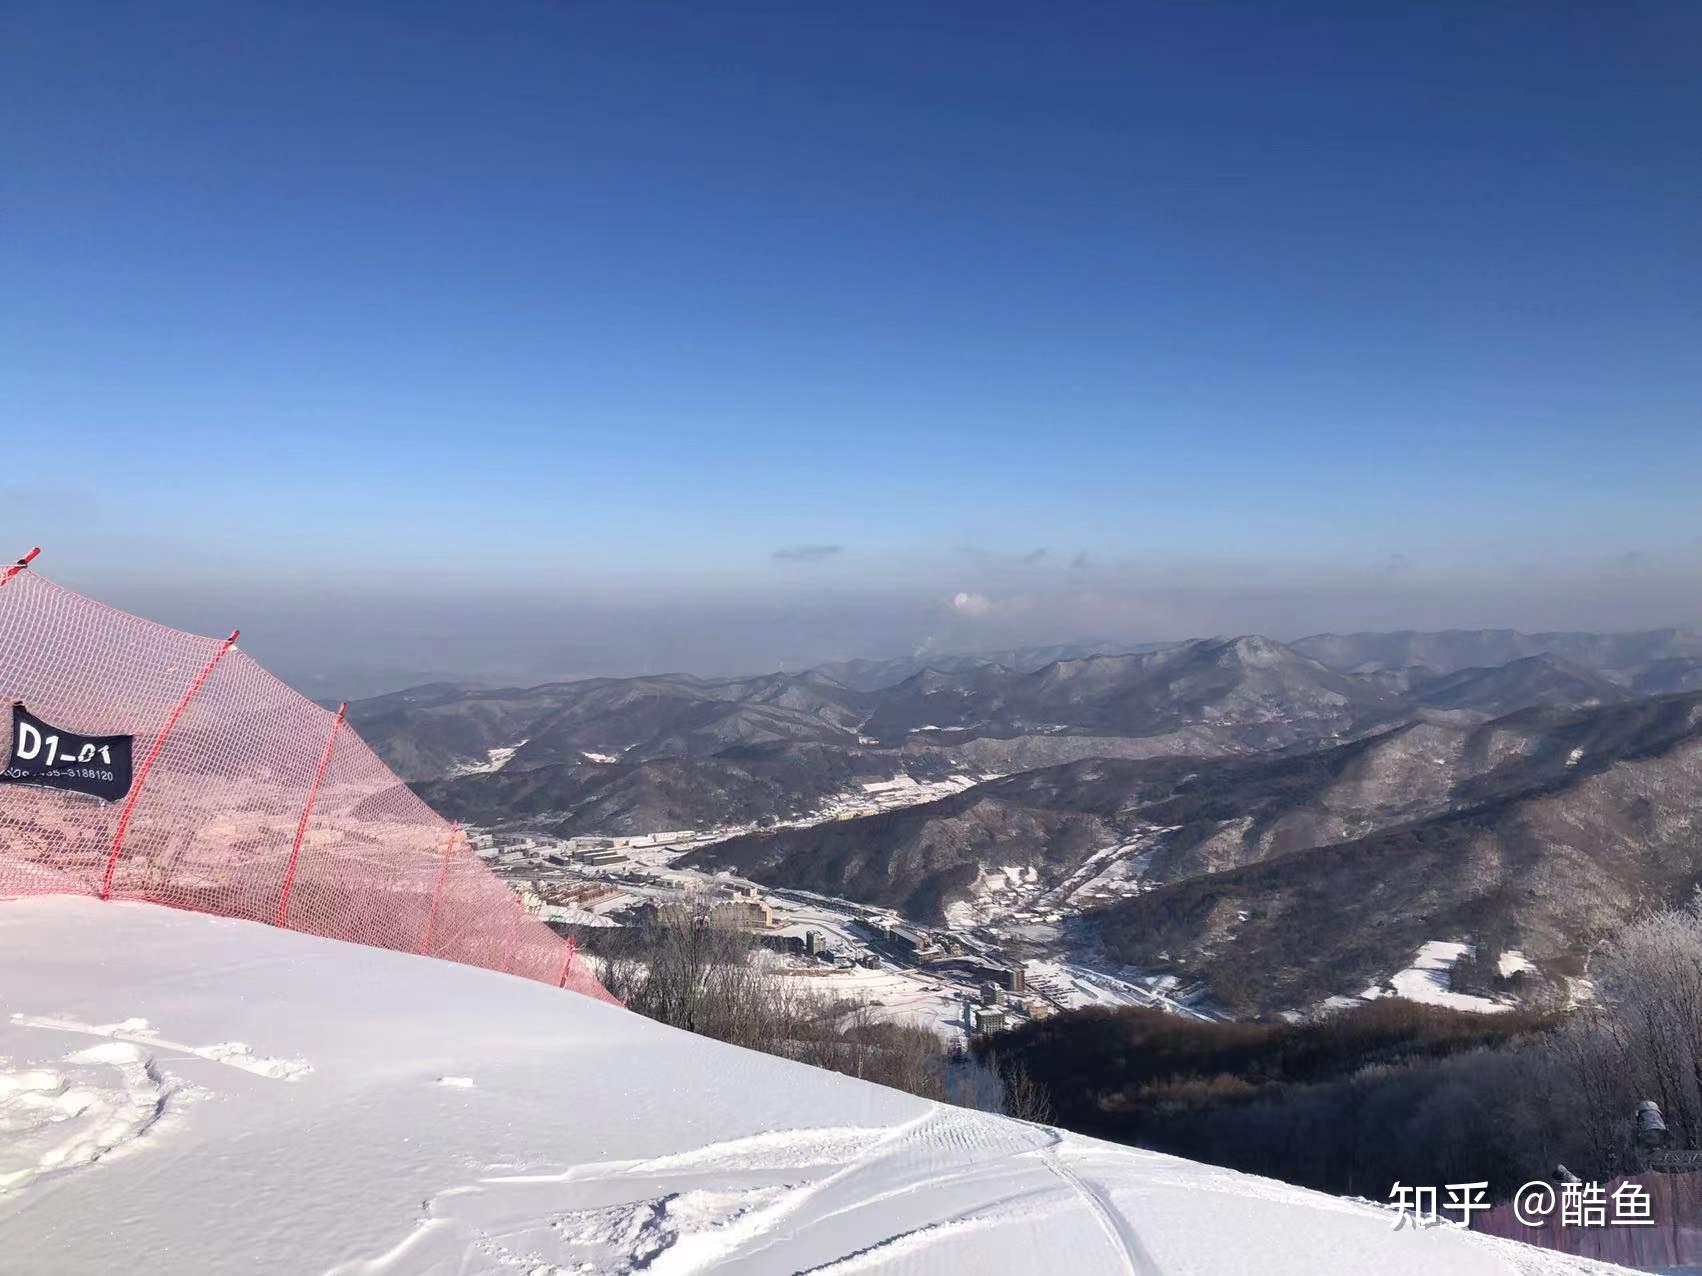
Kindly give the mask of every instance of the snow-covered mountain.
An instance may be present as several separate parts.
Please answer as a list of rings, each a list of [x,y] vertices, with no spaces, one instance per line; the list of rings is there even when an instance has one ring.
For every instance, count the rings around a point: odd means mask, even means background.
[[[1234,782],[1202,766],[1201,775],[1219,784],[1204,811],[1222,822],[1199,819],[1190,846],[1168,839],[1154,861],[1171,878],[1158,889],[1114,904],[1098,916],[1099,939],[1113,959],[1209,980],[1230,1007],[1242,1014],[1299,1006],[1385,984],[1428,945],[1468,943],[1484,954],[1518,950],[1537,964],[1556,995],[1568,992],[1594,937],[1616,931],[1655,901],[1686,900],[1702,872],[1697,795],[1702,789],[1702,694],[1687,693],[1582,709],[1531,708],[1464,731],[1435,724],[1392,732],[1350,747],[1293,759],[1286,775],[1255,760]],[[1179,825],[1186,818],[1175,801],[1147,811],[1147,817]]]
[[[1560,632],[1527,633],[1511,630],[1402,631],[1312,635],[1289,644],[1297,651],[1336,670],[1364,672],[1421,666],[1438,673],[1450,673],[1472,667],[1498,666],[1533,656],[1551,655],[1647,693],[1692,689],[1696,684],[1684,678],[1702,663],[1702,633],[1670,628],[1616,633]]]
[[[0,902],[0,1131],[0,1271],[11,1273],[325,1273],[343,1276],[509,1272],[796,1273],[1305,1273],[1580,1273],[1615,1270],[1450,1228],[1392,1230],[1387,1212],[1260,1179],[943,1105],[670,1030],[614,1007],[493,972],[157,907],[56,897]]]

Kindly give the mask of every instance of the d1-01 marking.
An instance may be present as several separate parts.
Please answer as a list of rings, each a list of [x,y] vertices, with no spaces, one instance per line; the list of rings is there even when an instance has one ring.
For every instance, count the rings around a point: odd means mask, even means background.
[[[13,704],[12,754],[4,770],[0,772],[0,782],[60,789],[112,801],[126,796],[133,781],[133,735],[92,736],[55,726],[29,712],[20,701]]]

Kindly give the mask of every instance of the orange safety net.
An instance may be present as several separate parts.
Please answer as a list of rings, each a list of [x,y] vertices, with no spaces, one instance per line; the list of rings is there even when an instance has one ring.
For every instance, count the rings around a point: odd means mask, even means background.
[[[32,715],[85,736],[133,735],[134,778],[124,798],[109,802],[85,793],[13,783],[0,784],[0,897],[55,892],[134,900],[272,924],[316,935],[452,960],[553,983],[602,1000],[615,1001],[575,953],[574,946],[524,909],[517,894],[478,860],[464,835],[419,800],[343,719],[287,687],[229,641],[183,633],[106,606],[13,567],[0,579],[0,707],[20,701]],[[0,714],[9,768],[15,755],[11,712]]]

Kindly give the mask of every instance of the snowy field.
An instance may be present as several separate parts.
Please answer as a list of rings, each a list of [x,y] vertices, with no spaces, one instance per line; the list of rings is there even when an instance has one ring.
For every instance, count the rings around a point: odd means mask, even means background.
[[[1144,986],[1087,966],[1067,961],[1031,959],[1025,963],[1027,987],[1062,1009],[1076,1009],[1095,1006],[1102,1007],[1139,1006],[1162,1009],[1187,1018],[1209,1018],[1206,1014],[1175,999],[1175,979],[1153,980],[1153,986]]]
[[[949,1041],[967,1045],[969,1037],[965,998],[971,995],[973,987],[887,966],[880,969],[805,969],[792,976],[807,990],[825,999],[842,999],[867,1006],[873,1018],[922,1027]]]
[[[0,903],[0,1269],[7,1273],[324,1273],[340,1276],[613,1273],[991,1273],[1530,1274],[1612,1270],[1448,1228],[1394,1232],[1384,1211],[1233,1173],[945,1106],[689,1036],[606,1005],[492,972],[150,906],[53,897]]]
[[[1453,966],[1473,949],[1471,945],[1457,942],[1431,941],[1422,944],[1415,954],[1412,964],[1390,977],[1386,985],[1372,985],[1360,994],[1361,999],[1372,1000],[1382,996],[1395,996],[1427,1004],[1480,1013],[1498,1013],[1511,1009],[1514,1003],[1450,990],[1449,981]],[[1534,969],[1518,950],[1509,950],[1498,959],[1498,969],[1505,975],[1517,970]]]
[[[1031,865],[984,866],[965,898],[955,900],[946,907],[947,924],[962,930],[984,928],[999,936],[1042,942],[1054,936],[1046,931],[1089,908],[1100,907],[1153,888],[1145,879],[1152,854],[1155,836],[1175,830],[1154,826],[1123,842],[1101,848],[1087,857],[1079,866],[1056,881],[1041,882],[1038,869]]]

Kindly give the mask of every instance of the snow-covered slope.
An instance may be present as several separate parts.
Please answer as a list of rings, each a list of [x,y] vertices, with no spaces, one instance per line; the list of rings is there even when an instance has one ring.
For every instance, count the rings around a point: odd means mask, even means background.
[[[0,1267],[6,1273],[431,1273],[518,1272],[961,1273],[1548,1273],[1610,1270],[1450,1229],[1393,1232],[1384,1212],[1250,1177],[945,1106],[675,1032],[618,1009],[517,978],[208,916],[68,897],[0,902]]]

